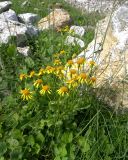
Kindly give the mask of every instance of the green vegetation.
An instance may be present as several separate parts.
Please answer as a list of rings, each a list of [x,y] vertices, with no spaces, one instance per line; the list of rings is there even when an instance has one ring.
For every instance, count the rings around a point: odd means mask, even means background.
[[[0,160],[82,160],[128,160],[128,117],[126,113],[122,115],[114,112],[104,101],[103,99],[98,99],[95,93],[97,92],[90,80],[94,75],[94,66],[91,66],[87,72],[88,77],[84,84],[80,81],[76,80],[77,83],[76,88],[70,87],[64,92],[64,96],[61,96],[57,91],[60,87],[65,86],[66,79],[51,72],[49,75],[47,66],[52,66],[55,73],[55,59],[56,53],[59,53],[59,59],[63,66],[75,55],[79,54],[83,50],[78,46],[73,47],[64,45],[64,41],[68,33],[55,32],[54,30],[49,30],[47,31],[43,31],[37,39],[28,40],[28,43],[31,47],[32,53],[29,57],[25,57],[17,53],[15,44],[13,41],[8,45],[1,45],[0,48],[0,126]],[[61,2],[65,9],[68,10],[72,17],[74,25],[88,25],[95,26],[97,20],[101,18],[99,15],[93,14],[83,14],[78,10],[71,7],[61,0],[44,0],[42,4],[40,0],[30,0],[31,4],[32,5],[21,8],[21,4],[23,0],[18,1],[12,0],[13,6],[17,13],[29,12],[33,12],[36,7],[35,13],[38,13],[42,17],[46,16],[49,12],[49,7],[56,2]],[[94,31],[89,29],[83,39],[86,43],[86,46],[93,39]],[[47,87],[42,88],[35,83],[37,79],[41,79],[43,84],[50,86],[49,91]],[[25,93],[30,93],[27,101],[25,96],[24,98]],[[31,92],[24,92],[25,88]],[[60,54],[64,49],[64,54],[60,55]],[[35,75],[31,74],[34,69]],[[45,69],[41,72],[41,68]],[[42,90],[46,92],[39,92]]]

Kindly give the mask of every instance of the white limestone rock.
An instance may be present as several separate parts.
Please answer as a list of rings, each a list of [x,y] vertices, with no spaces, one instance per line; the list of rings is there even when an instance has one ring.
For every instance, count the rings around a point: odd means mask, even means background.
[[[65,44],[74,46],[77,45],[78,45],[82,48],[85,46],[84,41],[81,40],[81,39],[71,36],[67,36],[66,41],[65,39]]]
[[[39,32],[38,29],[37,29],[34,27],[30,25],[28,25],[28,26],[18,22],[14,21],[10,21],[6,22],[2,21],[1,20],[0,18],[0,24],[1,22],[0,29],[0,43],[4,43],[5,44],[9,43],[9,42],[11,38],[15,38],[16,40],[17,46],[22,46],[25,42],[26,44],[27,39],[33,37],[33,36],[37,36]]]
[[[12,4],[12,2],[8,1],[2,1],[4,2],[0,2],[0,13],[4,12],[5,11],[9,10]]]
[[[30,24],[34,24],[39,18],[37,14],[31,13],[26,13],[22,14],[19,14],[18,16],[19,20],[21,23]]]
[[[24,46],[26,47],[17,47],[17,49],[18,53],[19,53],[27,57],[27,55],[28,57],[31,52],[30,47],[28,46]]]
[[[2,22],[3,19],[4,23],[6,21],[17,21],[18,23],[18,19],[16,14],[15,11],[14,11],[10,9],[9,10],[0,14],[0,18]]]
[[[85,33],[85,29],[81,26],[74,26],[76,25],[70,27],[70,32],[74,31],[73,32],[74,34],[79,36],[82,37]]]

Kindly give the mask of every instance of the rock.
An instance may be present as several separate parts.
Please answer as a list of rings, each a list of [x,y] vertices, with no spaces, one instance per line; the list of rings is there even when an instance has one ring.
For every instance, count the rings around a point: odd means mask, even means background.
[[[65,44],[70,45],[74,45],[72,46],[79,45],[82,49],[85,45],[84,42],[80,39],[72,36],[67,36],[66,41],[65,39]]]
[[[118,6],[121,2],[123,4],[125,0],[120,1],[122,0],[64,0],[77,8],[79,8],[87,12],[92,12],[97,11],[101,13],[101,12],[104,13],[109,13],[113,8],[114,7]]]
[[[82,52],[78,57],[83,56],[87,59],[96,61],[97,65],[96,75],[97,77],[96,87],[99,88],[101,97],[103,96],[107,103],[113,106],[121,107],[127,107],[128,109],[128,15],[128,5],[124,5],[119,7],[114,11],[112,19],[108,16],[103,20],[102,20],[97,24],[96,31],[95,30],[96,35],[93,41],[88,45],[87,49]]]
[[[0,43],[4,43],[5,44],[9,43],[10,39],[16,39],[17,46],[22,46],[26,43],[28,38],[32,38],[33,36],[37,36],[38,34],[38,29],[37,29],[34,27],[29,25],[25,25],[21,23],[13,21],[9,21],[7,22],[1,21],[1,18],[0,20],[1,25],[0,28]]]
[[[5,11],[9,10],[10,6],[11,8],[12,3],[9,1],[2,1],[4,2],[0,2],[0,13],[4,12]]]
[[[31,52],[30,47],[28,46],[24,47],[17,47],[17,51],[21,54],[25,56],[28,56]]]
[[[81,26],[71,26],[70,29],[70,31],[73,31],[73,33],[80,36],[81,38],[85,33],[85,29]]]
[[[71,22],[71,18],[67,11],[66,11],[63,9],[56,9],[50,13],[47,17],[41,19],[38,23],[38,28],[41,30],[47,29],[51,28],[58,29],[67,25]]]
[[[26,13],[22,14],[19,14],[18,16],[19,20],[21,23],[30,24],[34,24],[39,18],[37,14],[31,13]]]
[[[9,10],[9,11],[4,12],[0,14],[0,19],[4,21],[9,21],[7,20],[16,21],[18,22],[18,19],[16,14],[15,11],[14,11],[10,9]]]

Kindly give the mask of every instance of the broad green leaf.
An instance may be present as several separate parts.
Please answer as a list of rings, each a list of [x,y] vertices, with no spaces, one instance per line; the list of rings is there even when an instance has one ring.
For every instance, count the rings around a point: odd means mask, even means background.
[[[43,143],[45,140],[45,138],[41,132],[38,132],[36,138],[39,142]]]
[[[0,142],[0,156],[1,156],[5,155],[3,154],[6,153],[7,149],[6,143],[4,142]]]
[[[72,142],[73,136],[72,132],[65,132],[62,136],[61,140],[63,141],[61,142],[67,143],[71,143]]]
[[[7,52],[10,57],[14,56],[16,54],[17,50],[16,49],[16,45],[12,44],[10,44],[7,49]]]
[[[27,141],[28,145],[33,146],[34,146],[35,142],[35,140],[33,136],[34,135],[31,135],[29,136]]]

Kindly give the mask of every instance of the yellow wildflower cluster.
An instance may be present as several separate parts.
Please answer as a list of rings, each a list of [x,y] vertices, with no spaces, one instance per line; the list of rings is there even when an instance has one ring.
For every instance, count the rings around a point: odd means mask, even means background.
[[[89,71],[85,73],[85,71],[83,71],[84,64],[88,64],[89,67],[92,72],[92,68],[95,66],[95,62],[94,61],[86,62],[85,58],[81,57],[76,60],[68,60],[66,66],[63,66],[61,60],[59,59],[55,59],[52,66],[47,66],[44,68],[40,68],[38,72],[37,72],[33,70],[28,74],[23,74],[25,73],[20,74],[19,78],[22,82],[28,79],[30,80],[28,82],[32,81],[33,86],[31,88],[33,88],[34,91],[30,91],[30,88],[27,88],[23,89],[20,91],[21,97],[24,100],[29,100],[33,98],[34,98],[33,93],[39,92],[42,95],[55,93],[55,92],[59,94],[61,96],[69,95],[70,91],[71,91],[75,88],[80,86],[82,84],[88,85],[92,85],[96,82],[96,78],[91,75]],[[57,77],[57,83],[54,81]],[[52,79],[50,79],[54,77],[54,80]],[[60,84],[65,84],[61,86]],[[53,87],[54,85],[57,87]],[[54,88],[55,88],[57,89],[55,90]]]

